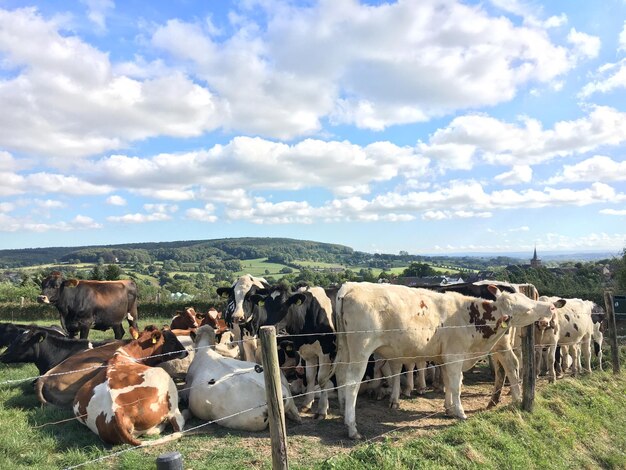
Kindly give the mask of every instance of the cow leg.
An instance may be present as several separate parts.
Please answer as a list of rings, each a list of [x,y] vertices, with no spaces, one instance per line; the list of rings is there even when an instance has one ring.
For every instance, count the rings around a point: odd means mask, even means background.
[[[505,373],[502,364],[501,359],[497,354],[489,357],[493,359],[492,361],[494,368],[494,388],[489,402],[487,406],[487,410],[495,406],[499,403],[503,386],[504,386]]]
[[[318,404],[318,408],[314,419],[325,419],[327,415],[329,406],[328,403],[328,394],[326,389],[332,387],[330,382],[322,383],[319,381],[319,377],[325,377],[329,376],[331,365],[330,354],[323,354],[318,356],[319,362],[318,375],[317,375],[320,388],[320,398]]]
[[[592,373],[591,366],[591,339],[588,335],[581,343],[582,352],[582,356],[584,363],[583,370],[589,373]]]
[[[114,334],[115,339],[118,340],[122,339],[124,335],[125,331],[123,327],[120,322],[120,324],[113,325],[112,327]]]
[[[444,387],[442,375],[442,367],[434,363],[433,368],[433,375],[432,384],[433,390],[440,393],[444,392]]]
[[[554,357],[556,353],[557,344],[553,344],[548,347],[548,352],[546,352],[546,365],[548,368],[548,382],[552,383],[556,382],[556,371],[554,368]]]
[[[460,394],[463,376],[462,370],[463,366],[463,362],[453,362],[446,365],[445,368],[444,373],[447,377],[446,391],[450,390],[450,397],[452,404],[450,412],[451,415],[461,419],[466,419],[467,417],[462,406],[460,398]]]
[[[603,370],[602,357],[603,353],[602,352],[602,344],[599,342],[595,342],[594,340],[594,350],[595,350],[598,361],[598,366],[601,372]]]
[[[80,329],[80,339],[88,339],[89,332],[90,330],[89,326],[81,326]]]
[[[389,407],[395,409],[399,409],[400,383],[400,375],[402,368],[402,363],[398,361],[394,360],[388,362],[391,370],[391,378],[390,378],[392,385]]]
[[[361,439],[362,437],[358,432],[356,425],[356,413],[355,409],[359,386],[367,366],[367,360],[369,353],[364,358],[362,354],[355,358],[352,364],[347,368],[345,376],[345,406],[344,421],[348,429],[348,434],[351,439]]]
[[[579,372],[580,372],[579,368],[580,360],[580,343],[571,345],[570,350],[572,354],[572,365],[571,363],[572,374],[574,377],[578,376]]]
[[[318,360],[316,356],[307,357],[303,358],[306,362],[305,376],[307,380],[307,384],[304,404],[301,407],[300,412],[307,413],[311,411],[315,397],[315,390],[317,371]]]
[[[425,361],[418,361],[416,363],[418,370],[418,386],[417,391],[418,395],[423,395],[426,391],[427,386],[426,385],[426,370],[427,366]]]
[[[504,369],[505,373],[509,380],[511,394],[514,401],[518,402],[521,401],[521,389],[519,373],[519,363],[517,357],[512,350],[506,350],[503,352],[497,353],[497,357],[499,361]],[[503,377],[502,382],[498,387],[501,391],[504,381]],[[494,394],[496,390],[494,386]]]
[[[415,363],[414,362],[410,363],[405,363],[404,366],[407,370],[406,379],[406,386],[402,391],[402,395],[410,398],[414,387],[414,375]]]
[[[441,373],[441,377],[443,380],[444,402],[444,406],[446,415],[450,415],[452,411],[452,399],[449,384],[448,376],[445,365],[439,366]]]

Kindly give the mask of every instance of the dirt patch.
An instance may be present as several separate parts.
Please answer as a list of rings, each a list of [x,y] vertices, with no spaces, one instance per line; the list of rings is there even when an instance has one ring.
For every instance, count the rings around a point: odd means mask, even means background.
[[[417,396],[415,391],[411,398],[401,398],[399,409],[389,409],[387,397],[379,401],[364,395],[359,396],[356,409],[358,430],[366,438],[362,441],[355,441],[348,439],[346,426],[338,412],[338,403],[336,397],[331,397],[329,414],[326,420],[315,420],[312,413],[301,413],[302,425],[287,421],[288,448],[290,463],[302,465],[311,465],[339,454],[348,452],[356,447],[388,438],[399,441],[426,435],[433,431],[455,424],[457,420],[446,416],[444,410],[444,395],[430,389],[423,396]],[[493,386],[493,379],[488,369],[483,367],[464,374],[464,381],[461,398],[466,413],[470,419],[473,414],[486,409]],[[263,466],[262,462],[271,459],[271,449],[268,431],[257,433],[237,433],[212,425],[210,433],[214,436],[239,436],[237,446],[252,451],[256,458],[246,463],[252,467]],[[502,394],[500,406],[508,404],[512,401],[506,386]],[[299,406],[303,398],[298,398],[296,402]]]

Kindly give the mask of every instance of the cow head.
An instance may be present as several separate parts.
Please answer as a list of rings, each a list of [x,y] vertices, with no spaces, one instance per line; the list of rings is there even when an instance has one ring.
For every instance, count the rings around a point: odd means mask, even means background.
[[[62,273],[57,271],[53,272],[47,277],[42,281],[42,293],[37,298],[37,303],[47,303],[56,304],[59,297],[59,293],[64,280]]]
[[[39,343],[43,342],[47,336],[47,332],[43,331],[36,331],[28,329],[16,337],[13,342],[9,345],[4,353],[0,357],[0,362],[7,363],[14,363],[31,362],[37,359],[39,347]]]
[[[523,294],[517,293],[502,292],[496,286],[490,285],[489,290],[496,299],[493,306],[500,312],[500,315],[508,315],[510,318],[510,325],[516,327],[521,327],[529,325],[539,320],[547,318],[549,322],[556,313],[556,308],[560,308],[564,306],[566,301],[562,298],[553,303],[548,301],[538,301],[532,300]]]
[[[227,299],[227,307],[225,313],[225,319],[228,324],[242,323],[246,323],[251,320],[252,312],[252,304],[246,294],[263,293],[269,286],[266,280],[262,278],[256,278],[248,274],[238,277],[236,282],[230,288],[226,287],[217,288],[217,294]]]
[[[120,349],[124,351],[127,355],[136,359],[141,359],[144,364],[152,366],[165,361],[173,359],[180,359],[184,358],[188,355],[187,351],[177,338],[175,334],[168,330],[161,330],[153,325],[149,325],[141,332],[136,339]]]

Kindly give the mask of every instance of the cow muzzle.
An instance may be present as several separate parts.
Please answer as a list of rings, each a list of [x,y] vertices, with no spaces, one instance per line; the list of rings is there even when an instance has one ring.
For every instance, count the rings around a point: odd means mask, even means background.
[[[45,295],[39,295],[36,300],[37,300],[37,303],[50,304],[49,298]]]

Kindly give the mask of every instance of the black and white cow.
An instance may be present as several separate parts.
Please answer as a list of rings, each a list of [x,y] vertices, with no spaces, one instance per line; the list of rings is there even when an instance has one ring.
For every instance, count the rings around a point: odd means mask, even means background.
[[[42,331],[45,331],[53,335],[65,337],[66,335],[62,328],[56,326],[44,327],[33,324],[31,325],[7,323],[0,323],[0,347],[7,347],[20,335],[25,331],[29,329],[38,329]]]
[[[252,302],[258,306],[258,317],[256,322],[259,327],[265,325],[275,325],[278,332],[284,331],[289,335],[287,339],[293,341],[294,348],[306,363],[307,392],[302,411],[307,412],[312,408],[315,394],[316,377],[322,377],[329,378],[331,374],[332,362],[336,353],[335,332],[332,317],[332,305],[323,288],[313,287],[293,293],[285,286],[275,286],[270,289],[267,295],[251,295]],[[330,386],[330,382],[320,383],[321,392],[317,410],[315,414],[316,419],[323,419],[327,416],[328,408],[328,396],[325,389]]]
[[[260,277],[255,277],[249,274],[241,275],[230,287],[221,287],[217,289],[217,294],[227,298],[227,306],[224,312],[224,318],[228,326],[233,333],[234,339],[240,346],[240,352],[238,358],[244,360],[252,362],[259,362],[258,343],[256,336],[255,325],[252,324],[252,317],[253,307],[250,301],[250,297],[256,293],[265,294],[270,286],[264,278]]]

